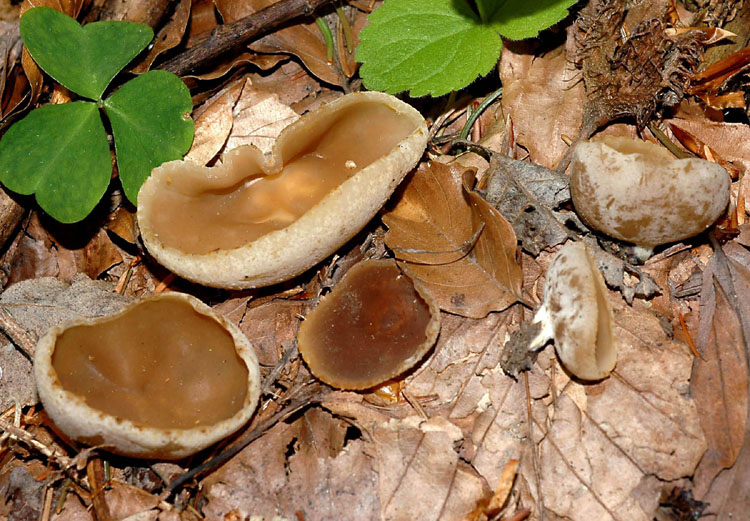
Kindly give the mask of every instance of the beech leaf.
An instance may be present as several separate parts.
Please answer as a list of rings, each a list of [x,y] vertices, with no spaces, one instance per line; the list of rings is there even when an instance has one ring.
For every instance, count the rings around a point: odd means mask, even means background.
[[[382,217],[389,230],[385,238],[387,246],[393,250],[403,269],[411,276],[420,280],[436,299],[441,309],[472,318],[483,318],[490,312],[503,310],[519,299],[522,276],[521,268],[515,261],[516,237],[510,224],[493,208],[477,194],[464,189],[459,169],[436,162],[422,166],[409,178],[394,207]],[[474,236],[483,228],[474,242]]]

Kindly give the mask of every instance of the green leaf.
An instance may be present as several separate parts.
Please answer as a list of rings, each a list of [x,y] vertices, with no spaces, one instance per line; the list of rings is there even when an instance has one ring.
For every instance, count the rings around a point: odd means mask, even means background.
[[[120,21],[95,22],[82,27],[72,18],[56,10],[46,7],[37,7],[29,10],[21,17],[20,30],[23,41],[36,63],[55,80],[79,95],[99,101],[105,90],[115,75],[146,47],[153,37],[153,30],[146,25]]]
[[[35,110],[11,127],[0,141],[0,180],[9,190],[26,195],[35,193],[38,204],[56,220],[67,223],[79,221],[88,215],[106,191],[112,172],[111,158],[106,134],[96,103],[80,101],[61,105],[48,105]]]
[[[518,40],[535,37],[543,30],[557,23],[568,15],[568,8],[575,4],[578,0],[477,0],[477,3],[487,4],[485,8],[492,27],[504,37],[514,40]]]
[[[182,81],[172,73],[155,70],[137,77],[124,85],[103,103],[113,131],[120,179],[126,195],[131,202],[136,203],[139,189],[152,170],[164,162],[182,158],[192,143],[195,125],[189,115],[192,110],[192,100],[189,91]]]
[[[500,55],[501,41],[496,31],[487,25],[483,25],[477,16],[463,0],[388,0],[373,12],[368,19],[372,23],[362,31],[356,57],[362,64],[361,75],[367,88],[394,93],[409,90],[412,96],[441,95],[466,86],[479,76],[488,73],[496,63]]]

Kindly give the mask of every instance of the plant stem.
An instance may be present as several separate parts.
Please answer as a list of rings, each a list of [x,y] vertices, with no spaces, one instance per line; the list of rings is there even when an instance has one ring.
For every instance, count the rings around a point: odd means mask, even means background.
[[[351,26],[342,6],[336,6],[336,12],[343,30],[346,46],[347,52],[351,54],[353,51],[353,38],[352,33]]]
[[[467,118],[467,120],[459,135],[459,139],[463,140],[467,139],[472,127],[475,122],[488,106],[498,99],[502,94],[502,87],[501,87],[485,98],[473,112]]]
[[[330,64],[333,60],[334,45],[333,36],[330,27],[323,17],[317,17],[316,22],[324,38],[326,44],[327,54],[327,60]]]

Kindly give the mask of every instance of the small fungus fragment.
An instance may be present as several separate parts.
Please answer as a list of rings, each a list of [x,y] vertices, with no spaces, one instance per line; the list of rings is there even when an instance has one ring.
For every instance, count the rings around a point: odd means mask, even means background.
[[[528,347],[533,350],[543,347],[550,339],[554,339],[555,349],[562,364],[571,374],[584,381],[600,380],[608,376],[614,368],[617,360],[617,351],[612,310],[607,290],[600,272],[581,241],[565,244],[552,260],[546,275],[543,304],[535,315],[533,322],[542,324],[541,331]]]
[[[368,389],[404,373],[422,359],[436,341],[440,326],[439,310],[431,297],[402,273],[393,260],[369,260],[361,262],[350,269],[329,295],[324,298],[307,316],[298,333],[299,351],[315,376],[332,386],[344,389]]]
[[[169,162],[154,170],[138,194],[138,222],[146,248],[161,263],[180,276],[210,286],[232,288],[258,287],[286,280],[308,269],[335,251],[370,221],[422,154],[428,137],[424,118],[414,108],[390,95],[370,92],[346,95],[302,117],[283,130],[267,158],[253,146],[238,147],[226,154],[221,165],[209,169],[184,161]]]
[[[730,178],[726,171],[717,164],[698,158],[676,159],[667,150],[653,143],[621,137],[605,137],[595,141],[583,142],[576,147],[571,165],[570,190],[576,211],[586,224],[612,237],[632,243],[644,249],[646,258],[654,246],[682,240],[702,232],[714,223],[726,209],[729,200]]]
[[[113,452],[136,457],[174,459],[193,454],[235,431],[247,421],[255,409],[259,394],[259,374],[258,363],[250,343],[238,328],[193,297],[184,294],[168,293],[141,299],[115,315],[88,319],[80,319],[53,328],[40,340],[36,349],[34,367],[40,399],[58,429],[70,438],[94,445],[102,445]]]

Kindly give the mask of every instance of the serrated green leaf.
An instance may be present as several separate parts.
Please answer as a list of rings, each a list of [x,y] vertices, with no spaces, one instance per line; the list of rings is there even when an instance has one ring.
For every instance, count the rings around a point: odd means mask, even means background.
[[[111,158],[106,134],[96,103],[80,101],[61,105],[48,105],[35,110],[13,125],[0,140],[0,180],[9,190],[26,195],[35,194],[38,204],[56,220],[67,223],[79,221],[88,215],[106,191],[112,172]]]
[[[557,23],[568,15],[568,8],[575,4],[578,0],[476,0],[483,4],[491,26],[504,37],[514,40],[518,40],[535,37],[543,30]]]
[[[37,7],[29,10],[20,18],[20,31],[23,41],[36,63],[55,80],[77,94],[91,99],[100,100],[105,90],[115,75],[143,50],[153,38],[153,30],[146,25],[121,21],[94,22],[81,27],[76,20],[54,9],[46,7]]]
[[[464,87],[480,76],[488,73],[496,63],[500,55],[501,41],[496,31],[487,25],[483,25],[477,16],[463,0],[387,0],[367,18],[371,23],[361,32],[356,57],[362,64],[360,72],[366,86],[371,89],[395,93],[409,90],[412,96],[441,95]]]
[[[130,81],[104,101],[104,107],[113,131],[120,179],[126,195],[131,202],[136,203],[139,189],[152,170],[164,162],[182,158],[192,143],[195,125],[189,115],[192,110],[192,101],[189,90],[177,76],[165,71],[151,71]]]

